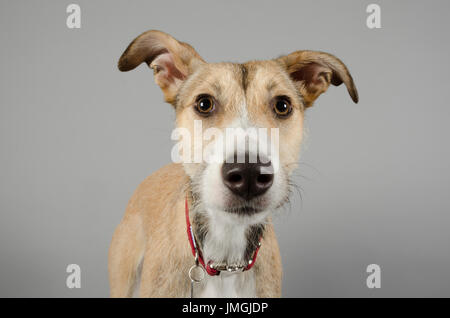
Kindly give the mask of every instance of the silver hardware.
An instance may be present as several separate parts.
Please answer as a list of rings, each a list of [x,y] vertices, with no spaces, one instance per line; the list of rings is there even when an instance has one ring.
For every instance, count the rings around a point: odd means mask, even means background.
[[[188,274],[191,281],[190,296],[192,298],[193,298],[194,290],[194,285],[195,283],[199,283],[203,280],[205,276],[205,272],[204,268],[200,265],[199,264],[198,257],[198,253],[196,250],[195,257],[195,263],[189,270]]]
[[[244,271],[244,270],[247,266],[248,265],[237,264],[233,264],[229,265],[225,263],[213,263],[211,264],[210,265],[210,269],[211,268],[218,271],[226,271],[231,273],[235,272],[239,272]]]
[[[195,252],[195,263],[189,270],[189,277],[191,281],[190,297],[193,298],[194,290],[194,284],[200,283],[205,277],[205,270],[203,266],[199,265],[199,257],[198,252],[194,244]],[[254,260],[250,259],[246,264],[233,264],[229,265],[225,263],[213,263],[209,265],[210,268],[220,272],[222,271],[226,271],[230,273],[243,272],[247,266],[252,264]],[[258,242],[258,247],[261,247],[261,242]],[[195,245],[195,240],[193,240],[193,241]],[[192,236],[192,229],[191,234]]]
[[[194,265],[190,268],[189,273],[189,277],[192,283],[199,283],[204,279],[205,275],[205,271],[202,266],[196,265]]]

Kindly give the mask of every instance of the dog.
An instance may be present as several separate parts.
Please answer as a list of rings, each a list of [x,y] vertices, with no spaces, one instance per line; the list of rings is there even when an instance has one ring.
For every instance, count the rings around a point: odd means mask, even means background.
[[[161,89],[166,102],[172,105],[176,114],[176,126],[194,135],[200,121],[200,133],[212,128],[220,133],[232,128],[244,130],[253,127],[277,130],[278,138],[266,143],[265,150],[255,154],[245,149],[244,160],[236,160],[238,146],[224,151],[219,155],[211,150],[212,162],[185,161],[172,163],[155,172],[141,183],[130,200],[124,217],[113,235],[108,257],[110,291],[111,297],[131,297],[137,295],[141,297],[281,297],[282,268],[279,248],[271,220],[272,213],[286,202],[289,195],[290,177],[298,161],[302,139],[304,113],[331,84],[337,86],[344,83],[352,100],[358,103],[358,94],[351,75],[343,62],[331,54],[315,51],[297,51],[275,59],[242,63],[208,63],[189,45],[161,31],[151,30],[140,35],[131,42],[119,59],[118,68],[124,72],[132,70],[144,62],[153,70],[155,81]],[[211,137],[209,142],[200,143],[195,141],[180,151],[184,154],[203,150],[216,143]],[[261,146],[260,139],[245,135],[245,144],[256,143]],[[269,143],[277,149],[273,154],[266,151]]]

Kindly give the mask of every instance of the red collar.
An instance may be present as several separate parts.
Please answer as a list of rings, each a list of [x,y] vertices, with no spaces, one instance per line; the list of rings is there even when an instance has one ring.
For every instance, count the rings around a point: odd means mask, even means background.
[[[197,253],[199,263],[204,267],[207,273],[211,276],[219,275],[220,271],[216,269],[210,267],[212,261],[210,260],[206,264],[200,251],[197,247],[189,217],[189,210],[188,201],[186,197],[185,202],[185,209],[187,229],[187,233],[189,241],[194,257],[195,257]],[[242,271],[246,271],[251,269],[255,263],[259,249],[261,245],[260,242],[254,253],[251,261]]]

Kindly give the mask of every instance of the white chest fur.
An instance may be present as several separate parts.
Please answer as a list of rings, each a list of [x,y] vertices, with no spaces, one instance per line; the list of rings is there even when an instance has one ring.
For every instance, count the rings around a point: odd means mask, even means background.
[[[247,245],[246,231],[250,225],[263,222],[267,214],[263,213],[254,218],[247,218],[237,217],[221,211],[209,211],[209,230],[205,237],[203,244],[203,253],[205,261],[214,260],[224,261],[229,264],[246,264],[250,260],[244,259],[244,256]],[[194,297],[218,297],[222,298],[235,297],[244,297],[251,298],[256,297],[256,282],[254,269],[248,271],[231,273],[223,271],[217,276],[211,276],[207,275],[202,283],[195,287],[194,293]]]
[[[198,286],[196,286],[194,292],[194,297],[215,298],[252,298],[256,297],[256,287],[254,271],[250,270],[251,271],[234,273],[223,272],[217,276],[212,276],[206,275],[204,282]]]

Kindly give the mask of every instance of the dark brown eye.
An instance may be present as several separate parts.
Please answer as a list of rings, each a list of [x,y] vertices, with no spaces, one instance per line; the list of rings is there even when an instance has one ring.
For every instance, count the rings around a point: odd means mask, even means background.
[[[214,109],[214,101],[212,97],[208,95],[202,95],[197,98],[197,99],[195,107],[198,113],[202,114],[203,115],[207,115],[213,111]]]
[[[273,103],[273,109],[277,116],[282,117],[286,117],[291,114],[292,108],[289,98],[284,96],[278,96],[280,97],[276,97]]]

